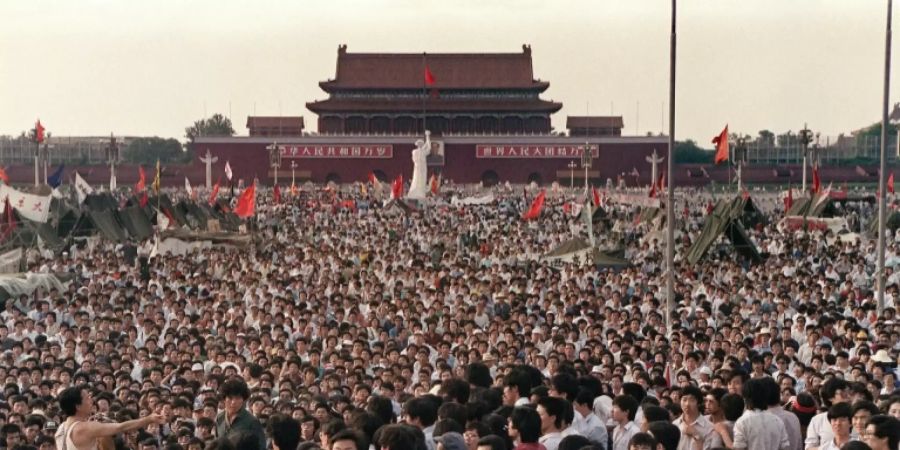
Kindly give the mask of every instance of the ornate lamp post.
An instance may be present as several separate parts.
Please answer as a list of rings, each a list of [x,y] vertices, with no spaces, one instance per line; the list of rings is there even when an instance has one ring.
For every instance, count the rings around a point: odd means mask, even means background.
[[[812,141],[813,133],[812,131],[808,129],[806,124],[804,124],[804,128],[799,131],[799,135],[800,141],[803,147],[803,159],[802,188],[803,192],[806,192],[807,186],[807,169],[809,145]]]
[[[293,187],[295,184],[295,170],[297,166],[297,165],[296,161],[292,161],[291,164],[292,184]]]
[[[749,140],[749,136],[743,135],[739,135],[736,141],[734,158],[737,166],[737,186],[738,192],[742,192],[742,167],[746,156],[747,146],[747,141]]]
[[[111,132],[108,148],[107,146],[106,153],[107,161],[110,166],[110,189],[111,191],[115,190],[117,185],[116,176],[116,167],[119,157],[119,146],[116,139]]]
[[[571,161],[567,166],[570,170],[570,189],[574,189],[574,171],[577,167],[578,165],[575,161]]]
[[[590,146],[586,141],[582,155],[582,165],[585,171],[585,193],[589,192],[589,170],[592,164],[592,151]]]
[[[280,153],[277,142],[272,142],[274,143],[266,147],[269,151],[270,164],[274,171],[274,184],[277,185],[278,183],[278,170],[281,165],[282,159],[281,153]]]

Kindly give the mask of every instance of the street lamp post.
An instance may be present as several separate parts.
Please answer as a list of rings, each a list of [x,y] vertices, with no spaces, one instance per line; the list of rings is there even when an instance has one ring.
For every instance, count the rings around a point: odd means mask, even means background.
[[[567,166],[570,170],[570,189],[574,189],[574,171],[576,167],[577,169],[577,164],[575,161],[571,161]]]
[[[274,184],[277,185],[278,183],[278,170],[281,165],[281,161],[282,159],[280,151],[279,151],[277,142],[272,142],[274,143],[266,147],[269,151],[270,160],[270,164],[274,171]]]
[[[885,306],[885,273],[886,219],[886,152],[887,128],[889,124],[888,105],[889,101],[891,54],[892,24],[892,0],[887,1],[887,16],[885,40],[885,61],[884,66],[882,116],[880,139],[880,151],[878,199],[878,235],[876,281],[876,291],[877,313],[882,316]]]
[[[737,188],[738,192],[742,192],[742,168],[747,147],[747,143],[749,136],[739,135],[736,141],[734,158],[736,162],[737,170]]]
[[[111,132],[109,144],[107,148],[107,161],[110,166],[110,189],[111,191],[115,190],[117,186],[116,173],[116,166],[119,156],[119,149],[117,141],[112,132]]]
[[[807,172],[809,145],[812,141],[813,134],[811,130],[810,131],[805,123],[803,129],[799,133],[800,142],[803,147],[802,189],[806,193],[807,185]]]
[[[295,170],[297,166],[297,165],[296,161],[292,161],[291,164],[292,184],[292,188],[295,184]]]
[[[585,193],[589,193],[589,170],[592,164],[592,150],[589,144],[586,141],[582,155],[582,165],[585,171]]]

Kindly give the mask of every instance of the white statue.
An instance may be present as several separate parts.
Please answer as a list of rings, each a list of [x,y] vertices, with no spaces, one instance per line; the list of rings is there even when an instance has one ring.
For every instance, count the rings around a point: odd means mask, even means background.
[[[417,140],[415,144],[416,148],[412,151],[413,173],[410,182],[410,187],[406,198],[417,199],[424,199],[428,192],[427,169],[427,158],[431,151],[430,131],[425,130],[425,140]]]

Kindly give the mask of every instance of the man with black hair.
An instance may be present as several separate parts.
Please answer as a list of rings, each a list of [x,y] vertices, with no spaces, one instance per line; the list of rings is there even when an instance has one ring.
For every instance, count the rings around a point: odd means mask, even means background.
[[[703,401],[703,395],[699,388],[692,386],[688,386],[682,389],[680,403],[682,415],[672,423],[680,429],[681,437],[678,447],[679,450],[708,450],[712,448],[721,446],[721,440],[718,434],[714,432],[713,425],[706,417],[701,414],[700,406]]]
[[[288,416],[281,414],[276,414],[267,420],[267,430],[272,442],[273,450],[294,450],[301,441],[300,432],[300,425],[298,421]]]
[[[556,450],[563,437],[561,433],[567,426],[565,416],[572,408],[570,403],[563,398],[557,397],[548,397],[543,399],[538,403],[537,410],[541,420],[540,430],[541,434],[539,441],[547,450]]]
[[[744,414],[737,420],[734,426],[734,450],[789,450],[790,444],[784,425],[780,419],[768,411],[768,392],[762,379],[752,379],[743,385],[743,395],[746,407]]]
[[[666,421],[654,421],[647,424],[647,432],[654,436],[657,441],[657,450],[677,450],[681,437],[681,433],[678,427],[671,423]]]
[[[827,417],[827,410],[813,417],[808,426],[805,442],[805,450],[811,450],[816,449],[825,443],[834,438],[834,435]],[[830,408],[834,403],[849,402],[848,393],[849,386],[846,381],[835,377],[830,379],[821,385],[819,392],[824,408]]]
[[[627,450],[629,442],[632,436],[640,431],[639,428],[633,421],[637,412],[638,404],[637,400],[629,395],[620,395],[613,398],[612,417],[615,427],[613,431],[612,450]]]
[[[325,450],[368,450],[368,445],[362,435],[357,430],[345,429],[334,435],[331,439],[331,444],[330,448]]]
[[[77,449],[84,448],[96,448],[100,439],[143,428],[151,424],[162,424],[166,420],[163,416],[156,414],[150,414],[139,419],[118,423],[102,423],[90,419],[94,408],[92,393],[85,386],[75,386],[66,389],[59,394],[58,399],[60,409],[68,418],[57,430],[55,437],[57,448]]]
[[[900,444],[900,421],[892,416],[882,415],[876,415],[871,418],[868,423],[864,435],[864,440],[872,450],[896,450]]]
[[[595,415],[591,409],[594,401],[593,395],[587,389],[581,389],[576,396],[573,404],[574,412],[574,419],[571,428],[577,433],[599,444],[605,449],[608,443],[608,432],[604,423]]]
[[[822,444],[820,450],[840,450],[842,446],[852,440],[851,431],[851,424],[853,413],[852,407],[849,403],[843,402],[832,405],[827,412],[829,421],[834,435],[833,439]]]
[[[224,404],[224,409],[218,415],[216,420],[217,428],[217,436],[231,439],[231,435],[241,432],[245,432],[255,437],[260,449],[266,449],[266,438],[261,422],[245,408],[245,404],[250,395],[249,389],[246,383],[240,378],[233,378],[221,384],[220,395]]]
[[[403,414],[405,423],[422,431],[425,437],[425,443],[429,450],[435,450],[436,445],[433,439],[434,426],[437,416],[437,407],[434,402],[426,397],[417,397],[409,400],[404,404],[404,410]]]
[[[515,445],[514,450],[546,450],[542,444],[538,443],[541,433],[542,420],[538,412],[531,408],[523,406],[514,408],[508,420],[508,432]]]
[[[780,393],[780,389],[776,381],[770,377],[765,377],[761,379],[767,393],[768,403],[768,411],[782,420],[790,442],[790,450],[803,450],[803,442],[801,426],[798,418],[794,413],[784,410],[781,403]]]

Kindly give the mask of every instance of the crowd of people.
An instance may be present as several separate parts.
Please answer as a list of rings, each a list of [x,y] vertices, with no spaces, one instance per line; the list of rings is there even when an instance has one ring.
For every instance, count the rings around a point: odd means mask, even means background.
[[[765,220],[746,231],[764,259],[755,263],[723,245],[691,265],[683,257],[701,232],[712,201],[708,192],[680,190],[676,227],[675,307],[666,318],[664,247],[659,220],[642,222],[640,208],[604,201],[602,217],[590,227],[564,203],[580,200],[575,192],[550,192],[539,219],[521,220],[537,190],[496,187],[488,204],[465,204],[447,201],[462,192],[447,185],[440,196],[410,207],[379,201],[371,189],[313,186],[275,202],[263,192],[251,228],[252,244],[197,246],[180,254],[127,251],[140,243],[77,242],[60,254],[31,254],[30,271],[71,274],[65,287],[7,298],[0,314],[0,450],[54,449],[427,450],[897,450],[900,439],[900,395],[897,370],[900,324],[895,309],[900,273],[888,267],[884,312],[876,311],[874,240],[836,238],[832,232],[785,229],[777,225],[784,211],[777,195],[752,194]],[[623,251],[628,267],[599,268],[590,257],[552,264],[542,257],[548,251],[593,229],[600,248]],[[898,259],[900,245],[888,240],[888,261]],[[846,208],[871,214],[870,206],[841,205]]]

